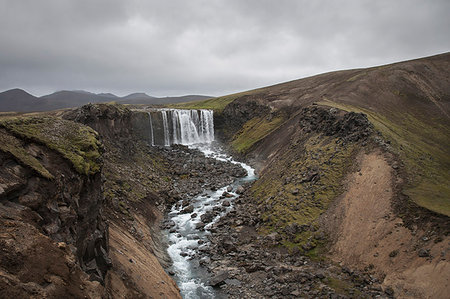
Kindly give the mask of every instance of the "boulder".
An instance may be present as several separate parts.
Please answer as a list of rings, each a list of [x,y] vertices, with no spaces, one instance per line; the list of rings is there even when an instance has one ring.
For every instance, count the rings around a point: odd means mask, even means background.
[[[189,205],[181,211],[180,210],[180,214],[183,214],[192,213],[194,209],[193,205]]]
[[[237,194],[243,194],[245,190],[243,186],[239,186],[236,191]]]
[[[209,280],[208,285],[212,286],[213,287],[217,287],[225,283],[225,280],[228,279],[229,275],[230,274],[226,271],[221,271],[215,275]]]

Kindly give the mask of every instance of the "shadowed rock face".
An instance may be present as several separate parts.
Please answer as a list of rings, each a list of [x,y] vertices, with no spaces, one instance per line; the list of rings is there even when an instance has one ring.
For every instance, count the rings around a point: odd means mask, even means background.
[[[93,286],[89,280],[103,282],[107,269],[112,265],[108,255],[108,227],[102,215],[102,206],[103,202],[101,172],[86,175],[77,172],[71,163],[58,152],[41,143],[15,136],[20,140],[23,150],[38,160],[41,164],[53,177],[52,179],[45,178],[17,160],[11,153],[0,151],[0,218],[2,230],[2,241],[8,250],[0,252],[1,268],[11,275],[0,274],[0,279],[9,286],[1,296],[13,294],[15,289],[27,284],[36,283],[35,291],[28,289],[23,295],[35,292],[43,296],[52,296],[67,294],[83,297],[91,291]],[[2,137],[11,133],[1,128]],[[45,284],[51,284],[53,288],[44,288]],[[14,263],[3,263],[7,260],[14,261]],[[80,289],[80,284],[85,290]],[[81,268],[87,275],[82,273]]]

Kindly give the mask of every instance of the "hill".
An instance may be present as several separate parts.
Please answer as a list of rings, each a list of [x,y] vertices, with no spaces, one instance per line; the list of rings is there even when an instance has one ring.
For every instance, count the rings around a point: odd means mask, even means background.
[[[279,139],[287,128],[289,121],[299,115],[303,108],[315,104],[337,108],[347,111],[364,112],[375,127],[380,132],[403,162],[410,182],[405,187],[405,193],[417,203],[429,209],[450,216],[450,190],[448,186],[450,163],[450,53],[441,55],[378,67],[333,72],[215,99],[182,104],[176,106],[214,109],[224,116],[224,123],[218,126],[227,128],[224,133],[224,138],[232,141],[233,149],[243,155],[252,155],[258,160],[264,159],[277,150],[278,142],[270,143],[275,139]],[[281,116],[268,122],[261,117],[266,114]],[[255,130],[238,131],[249,126]],[[253,107],[261,107],[257,111]]]
[[[32,95],[21,89],[13,89],[0,93],[0,111],[32,111],[38,101],[38,98]]]
[[[214,235],[213,252],[222,252],[229,236],[239,235],[239,248],[265,248],[258,256],[258,263],[263,264],[274,256],[270,254],[268,260],[263,255],[271,245],[275,252],[287,250],[294,256],[307,256],[316,261],[332,260],[342,266],[345,273],[354,273],[354,268],[381,281],[386,294],[407,298],[445,298],[449,291],[448,278],[450,267],[444,252],[450,229],[450,81],[450,52],[440,55],[377,67],[333,72],[204,101],[174,105],[185,108],[206,108],[215,110],[215,127],[220,133],[221,138],[235,154],[248,161],[258,169],[259,178],[235,205],[236,213],[216,225],[220,228]],[[255,230],[259,238],[250,242],[243,233]],[[239,263],[225,257],[225,267],[239,267]],[[257,250],[240,257],[244,260],[253,259]],[[343,281],[327,280],[332,285],[343,285]],[[355,295],[344,290],[343,294],[351,297]]]
[[[13,111],[18,112],[49,111],[58,109],[78,107],[88,103],[93,103],[116,102],[124,104],[136,104],[157,105],[177,103],[190,101],[203,100],[211,97],[198,95],[190,95],[175,97],[165,97],[161,98],[150,96],[144,93],[133,93],[123,97],[119,97],[111,93],[101,93],[97,94],[81,90],[67,91],[69,90],[58,91],[51,94],[40,97],[36,97],[20,89],[13,89],[0,93],[0,111],[5,112]]]

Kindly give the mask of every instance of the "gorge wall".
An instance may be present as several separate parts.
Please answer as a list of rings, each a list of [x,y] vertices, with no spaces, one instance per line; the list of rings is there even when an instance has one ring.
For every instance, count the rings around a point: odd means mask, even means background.
[[[246,192],[242,200],[237,203],[235,216],[223,221],[222,230],[213,246],[212,252],[227,251],[221,244],[232,242],[237,253],[246,250],[260,238],[265,251],[288,251],[294,258],[289,267],[294,267],[299,259],[308,258],[308,263],[326,258],[342,265],[342,274],[335,276],[331,270],[325,273],[326,279],[311,283],[313,286],[347,284],[349,279],[368,282],[365,288],[357,290],[348,286],[340,291],[341,295],[352,296],[356,291],[377,295],[376,281],[381,282],[384,295],[412,298],[445,298],[449,284],[448,244],[450,191],[447,187],[450,151],[449,118],[450,97],[448,68],[450,64],[450,54],[446,54],[374,68],[334,72],[197,103],[179,106],[215,109],[219,136],[236,155],[248,161],[259,170],[259,178]],[[315,296],[307,287],[299,288],[293,283],[279,284],[273,275],[274,285],[265,289],[268,277],[260,287],[245,290],[256,296],[283,296],[296,294]],[[243,257],[256,262],[248,264],[238,275],[243,281],[254,281],[264,268],[258,265],[270,265],[270,259],[254,250]],[[224,262],[223,269],[233,269],[240,264],[232,261]],[[286,281],[294,278],[287,274]],[[431,269],[435,269],[435,275],[430,274]],[[286,294],[280,292],[284,285]]]
[[[34,117],[9,119],[0,123],[0,156],[0,219],[2,228],[0,241],[2,245],[0,283],[1,297],[25,297],[36,298],[65,296],[78,297],[100,295],[102,291],[98,282],[104,283],[106,273],[111,264],[108,254],[108,226],[102,213],[103,205],[101,169],[102,165],[100,144],[97,133],[84,126],[59,119]]]

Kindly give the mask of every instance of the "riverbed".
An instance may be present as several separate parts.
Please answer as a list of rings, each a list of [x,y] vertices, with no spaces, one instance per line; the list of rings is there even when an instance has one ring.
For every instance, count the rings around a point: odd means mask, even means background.
[[[210,145],[191,145],[190,147],[198,149],[205,154],[205,156],[239,165],[247,171],[247,176],[237,179],[230,185],[225,186],[216,190],[205,190],[199,195],[192,198],[185,198],[173,206],[169,213],[166,221],[171,224],[171,228],[165,231],[169,244],[168,253],[173,262],[172,267],[168,270],[173,276],[180,289],[181,295],[185,298],[217,298],[226,297],[220,292],[220,288],[214,288],[210,285],[210,275],[202,265],[210,262],[209,258],[207,254],[209,241],[210,230],[221,216],[223,216],[233,208],[233,201],[239,196],[238,191],[239,187],[246,183],[257,179],[253,168],[246,164],[241,162],[235,161],[229,156],[219,147]],[[186,203],[193,207],[186,212]]]

